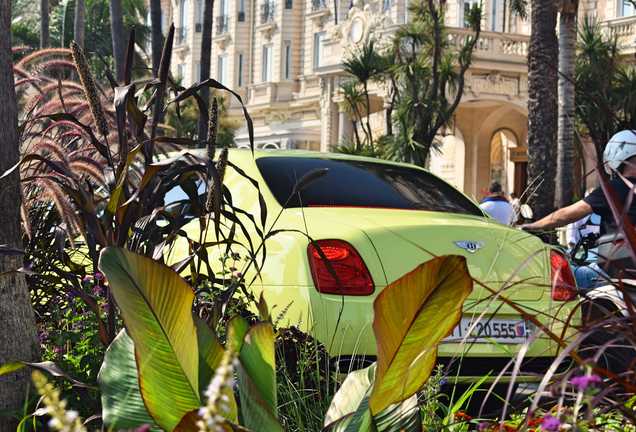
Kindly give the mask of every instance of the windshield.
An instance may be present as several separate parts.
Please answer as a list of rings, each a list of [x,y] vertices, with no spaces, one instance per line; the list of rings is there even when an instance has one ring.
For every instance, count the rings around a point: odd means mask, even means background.
[[[349,160],[328,159],[315,157],[262,157],[255,161],[268,186],[279,203],[287,208],[328,206],[341,207],[360,207],[423,210],[483,216],[481,210],[461,193],[443,181],[423,170],[408,167],[372,162]],[[290,198],[295,182],[311,170],[328,168],[326,174],[309,184],[300,194]]]

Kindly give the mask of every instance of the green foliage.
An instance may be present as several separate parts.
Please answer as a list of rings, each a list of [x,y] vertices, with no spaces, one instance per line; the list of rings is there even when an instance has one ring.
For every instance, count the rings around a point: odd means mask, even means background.
[[[174,430],[177,426],[188,429],[195,423],[196,410],[204,404],[203,394],[210,398],[218,391],[215,374],[222,366],[224,357],[226,367],[230,366],[226,353],[238,356],[242,420],[251,428],[265,427],[269,430],[282,430],[276,415],[277,405],[274,345],[274,336],[271,323],[261,322],[250,327],[242,318],[231,319],[228,330],[227,351],[220,345],[211,329],[204,323],[195,324],[191,311],[194,295],[193,290],[178,275],[163,264],[121,249],[108,248],[101,253],[100,268],[107,276],[113,295],[117,301],[134,346],[137,373],[120,374],[117,370],[131,367],[130,344],[124,344],[125,339],[117,338],[109,350],[110,354],[100,373],[103,396],[111,414],[105,421],[117,421],[125,410],[133,409],[122,401],[135,394],[137,378],[143,405],[136,404],[136,419],[143,419],[144,413],[140,410],[145,406],[154,421],[165,430]],[[235,406],[234,395],[226,393],[226,405]],[[204,393],[200,391],[206,381],[211,380],[210,385]]]
[[[135,351],[133,342],[123,329],[107,350],[101,368],[99,376],[99,385],[101,390],[102,416],[104,423],[108,425],[115,430],[133,428],[145,424],[154,424],[153,420],[147,412],[140,391],[137,376],[137,367],[135,359]]]
[[[426,383],[435,365],[438,344],[455,326],[461,317],[463,303],[472,290],[472,282],[464,258],[455,256],[444,256],[426,262],[386,287],[374,301],[374,316],[373,327],[378,349],[377,363],[368,368],[351,373],[336,394],[327,414],[327,429],[335,431],[402,430],[421,430],[421,422],[416,394]]]
[[[367,40],[362,47],[343,63],[345,68],[356,80],[352,83],[345,83],[340,89],[354,123],[354,145],[341,144],[336,150],[351,153],[380,155],[384,158],[426,166],[431,151],[436,146],[440,131],[448,126],[463,94],[464,76],[472,61],[472,54],[481,32],[481,8],[476,4],[467,12],[466,19],[473,33],[458,43],[452,43],[444,24],[445,2],[419,0],[410,4],[410,21],[399,27],[390,43],[384,46],[372,39]],[[387,137],[373,137],[369,117],[371,108],[368,86],[370,82],[385,84],[389,88]],[[358,135],[357,123],[362,123],[363,138]]]
[[[606,143],[613,134],[620,130],[633,128],[636,117],[636,100],[633,96],[636,88],[636,68],[621,59],[617,40],[607,37],[597,23],[589,19],[585,19],[579,33],[579,39],[575,73],[576,103],[576,114],[579,128],[583,134],[589,134],[595,144],[598,156],[602,155]]]

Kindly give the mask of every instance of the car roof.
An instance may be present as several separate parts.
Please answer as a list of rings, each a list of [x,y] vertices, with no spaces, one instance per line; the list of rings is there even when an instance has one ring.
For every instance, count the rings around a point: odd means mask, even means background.
[[[372,157],[355,155],[350,154],[294,149],[258,149],[253,151],[253,158],[256,159],[263,157],[285,157],[314,158],[340,160],[347,160],[367,162],[409,167],[424,170],[423,168],[412,164],[405,163],[381,159]],[[248,148],[230,148],[229,151],[230,158],[233,160],[239,160],[247,162],[252,158],[252,151]],[[184,152],[194,153],[200,156],[205,156],[206,149],[190,149],[181,151]]]

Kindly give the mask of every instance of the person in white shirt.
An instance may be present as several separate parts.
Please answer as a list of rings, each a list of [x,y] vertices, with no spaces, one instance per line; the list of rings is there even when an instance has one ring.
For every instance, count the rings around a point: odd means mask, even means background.
[[[491,183],[489,190],[489,195],[482,200],[479,207],[486,213],[504,225],[511,225],[513,221],[514,213],[512,206],[504,194],[501,184],[495,181]]]

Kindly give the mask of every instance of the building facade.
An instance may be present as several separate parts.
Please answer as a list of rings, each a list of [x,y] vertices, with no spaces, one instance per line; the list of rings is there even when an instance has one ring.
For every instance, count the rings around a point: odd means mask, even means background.
[[[352,126],[339,87],[348,78],[342,67],[342,60],[371,36],[379,40],[390,38],[399,26],[410,19],[406,0],[215,0],[214,10],[211,76],[241,94],[254,121],[255,143],[258,148],[305,149],[325,151],[351,138]],[[529,39],[529,23],[510,13],[506,0],[482,0],[482,34],[477,44],[471,68],[467,71],[465,91],[450,128],[441,139],[441,149],[431,157],[430,169],[471,196],[480,198],[492,180],[499,180],[508,192],[522,192],[526,185],[527,143],[527,55]],[[176,25],[176,33],[172,72],[187,84],[198,81],[203,7],[203,0],[164,0],[164,10]],[[580,12],[600,20],[608,31],[618,36],[626,53],[635,53],[636,11],[627,0],[587,0],[580,4]],[[464,21],[464,12],[479,0],[448,0],[445,18],[450,42],[460,45],[469,32]],[[371,88],[372,126],[378,134],[383,133],[386,89],[376,85]],[[246,128],[237,131],[237,146],[248,146]],[[241,116],[236,103],[228,101],[231,115]]]

